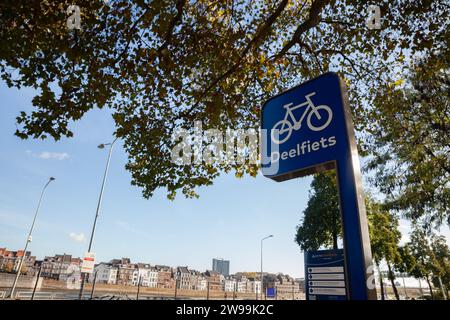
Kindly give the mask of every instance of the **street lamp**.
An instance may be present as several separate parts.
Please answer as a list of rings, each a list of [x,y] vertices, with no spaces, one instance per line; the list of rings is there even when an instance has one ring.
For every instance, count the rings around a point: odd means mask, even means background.
[[[99,214],[103,197],[104,189],[109,168],[110,161],[113,148],[114,144],[117,140],[119,138],[115,138],[113,142],[111,143],[107,143],[98,145],[99,150],[100,149],[104,149],[106,146],[110,146],[105,170],[102,182],[101,189],[99,197],[95,216],[89,244],[88,251],[89,253],[91,250],[92,245],[96,227],[97,221]],[[83,296],[86,274],[82,273],[81,279],[81,283],[79,295],[79,299],[81,300]]]
[[[32,223],[27,239],[25,245],[23,252],[23,256],[19,263],[18,270],[15,277],[10,294],[10,298],[13,299],[14,295],[14,293],[22,268],[22,266],[26,256],[26,252],[28,245],[32,240],[32,234],[37,216],[45,190],[50,183],[56,179],[54,177],[50,177],[48,182],[45,185],[42,190],[39,200],[38,204]]]
[[[273,236],[274,235],[270,235],[268,236],[267,236],[262,239],[261,240],[261,284],[260,288],[261,300],[263,299],[263,241],[269,238],[272,238]]]

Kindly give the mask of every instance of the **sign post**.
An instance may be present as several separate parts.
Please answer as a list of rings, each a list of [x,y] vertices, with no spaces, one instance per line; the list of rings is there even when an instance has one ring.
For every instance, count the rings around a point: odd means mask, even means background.
[[[371,281],[373,275],[372,260],[358,154],[350,110],[347,91],[345,85],[338,75],[330,72],[311,80],[269,99],[262,108],[262,121],[261,126],[265,134],[262,140],[262,171],[265,176],[279,182],[316,173],[325,170],[336,169],[343,229],[344,251],[348,300],[376,300],[375,287]]]

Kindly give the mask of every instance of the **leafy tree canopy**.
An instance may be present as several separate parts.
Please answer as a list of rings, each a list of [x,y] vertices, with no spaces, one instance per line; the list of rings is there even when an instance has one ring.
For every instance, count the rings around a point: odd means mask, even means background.
[[[368,164],[368,169],[375,169],[376,174],[373,181],[387,197],[387,207],[400,211],[415,222],[419,221],[428,227],[439,225],[443,222],[450,224],[450,51],[448,50],[438,52],[421,59],[408,71],[409,75],[405,84],[399,87],[388,85],[383,85],[375,100],[375,107],[372,111],[370,116],[373,121],[369,145],[373,156]]]
[[[316,174],[311,184],[311,191],[307,206],[303,213],[303,217],[300,224],[298,225],[295,240],[299,245],[302,250],[317,250],[321,247],[329,247],[337,249],[338,245],[338,239],[342,237],[342,231],[341,218],[335,172],[333,170]]]
[[[399,224],[398,219],[394,214],[385,209],[381,203],[377,202],[370,197],[366,195],[366,209],[369,226],[369,231],[372,253],[372,257],[378,265],[383,259],[390,263],[397,263],[401,258],[399,251],[399,243],[401,239],[401,233],[398,228]]]
[[[440,277],[445,287],[449,290],[450,288],[450,250],[447,244],[444,236],[433,234],[430,235],[426,230],[421,227],[416,226],[411,233],[410,241],[406,245],[405,253],[410,256],[402,261],[410,261],[406,268],[407,272],[417,278],[426,278],[431,290],[430,279],[437,288],[440,285],[438,276]]]
[[[446,44],[440,35],[448,28],[448,1],[386,0],[378,1],[382,14],[382,30],[369,30],[366,26],[368,2],[355,0],[255,1],[233,0],[228,1],[144,0],[86,0],[75,1],[81,10],[81,30],[68,31],[66,10],[74,1],[5,0],[0,3],[0,75],[9,86],[37,88],[39,93],[33,98],[33,112],[19,114],[17,135],[22,138],[52,138],[57,140],[64,136],[71,137],[70,122],[79,120],[92,108],[111,108],[117,128],[115,135],[123,140],[129,159],[127,166],[132,175],[132,184],[142,187],[144,196],[150,197],[156,188],[165,187],[172,198],[178,189],[188,196],[195,196],[194,187],[209,184],[223,169],[256,174],[253,166],[204,165],[184,166],[173,164],[170,156],[172,131],[179,126],[191,127],[194,120],[202,120],[204,127],[241,128],[257,126],[260,108],[264,100],[275,93],[329,70],[336,70],[346,79],[351,89],[353,110],[357,128],[364,129],[367,124],[363,102],[371,99],[380,84],[389,80],[394,65],[402,63],[403,55],[443,48]]]
[[[342,239],[343,234],[336,178],[334,171],[327,171],[315,175],[311,185],[311,193],[306,208],[303,213],[303,218],[298,226],[295,240],[299,245],[302,250],[317,250],[322,247],[331,248],[337,248],[338,239]],[[372,252],[372,256],[377,265],[383,260],[392,265],[400,263],[402,257],[399,250],[399,245],[401,238],[401,233],[398,228],[399,224],[397,216],[387,210],[385,206],[373,199],[370,195],[366,195],[365,200],[366,210],[369,227],[369,232]]]

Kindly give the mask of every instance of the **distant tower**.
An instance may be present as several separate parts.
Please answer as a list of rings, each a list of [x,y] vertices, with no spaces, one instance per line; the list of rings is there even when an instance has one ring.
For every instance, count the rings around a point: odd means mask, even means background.
[[[223,275],[224,276],[229,276],[229,268],[230,262],[229,260],[219,259],[215,259],[215,257],[212,261],[212,270],[217,272]]]

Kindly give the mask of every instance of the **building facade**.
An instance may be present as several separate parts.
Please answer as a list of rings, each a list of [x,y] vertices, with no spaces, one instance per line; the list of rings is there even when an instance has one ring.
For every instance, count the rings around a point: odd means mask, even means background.
[[[244,276],[236,276],[236,278],[237,292],[242,293],[246,293],[247,291],[248,283],[248,279]]]
[[[173,269],[167,266],[157,265],[156,264],[155,268],[157,272],[157,287],[159,288],[163,288],[170,289],[175,288],[175,282]]]
[[[22,273],[34,275],[35,271],[34,264],[35,266],[36,257],[31,255],[31,251],[27,251],[24,255],[24,250],[12,251],[8,250],[5,248],[0,248],[0,271],[5,272],[17,272],[19,267],[20,261],[24,258],[24,262],[22,266]]]
[[[207,284],[208,284],[206,276],[203,274],[201,274],[197,279],[197,281],[196,290],[201,291],[206,291],[207,289]]]
[[[233,277],[229,277],[224,280],[224,291],[230,292],[234,292],[237,291],[237,280]]]
[[[191,274],[188,268],[186,267],[177,267],[176,277],[177,283],[177,288],[179,289],[190,290],[191,286]]]
[[[209,290],[216,291],[223,291],[222,280],[223,280],[223,276],[219,273],[215,271],[207,270],[205,273],[205,275],[207,279]]]
[[[94,267],[94,273],[90,274],[89,277],[89,282],[93,281],[94,276],[96,280],[96,283],[112,284],[116,284],[117,282],[118,268],[113,266],[111,263],[104,263],[102,262]]]
[[[157,269],[147,264],[146,264],[139,263],[135,265],[136,268],[133,273],[133,277],[132,284],[136,286],[137,284],[138,286],[140,280],[140,286],[155,288],[157,287],[158,279],[158,273]]]
[[[119,264],[118,267],[117,280],[117,284],[120,285],[133,285],[133,281],[135,277],[135,269],[134,265],[130,264]]]
[[[68,277],[69,269],[73,269],[73,266],[80,267],[81,265],[81,259],[77,258],[73,258],[71,255],[63,254],[57,254],[54,256],[46,256],[43,261],[42,264],[41,276],[52,279],[57,280],[65,281]]]

